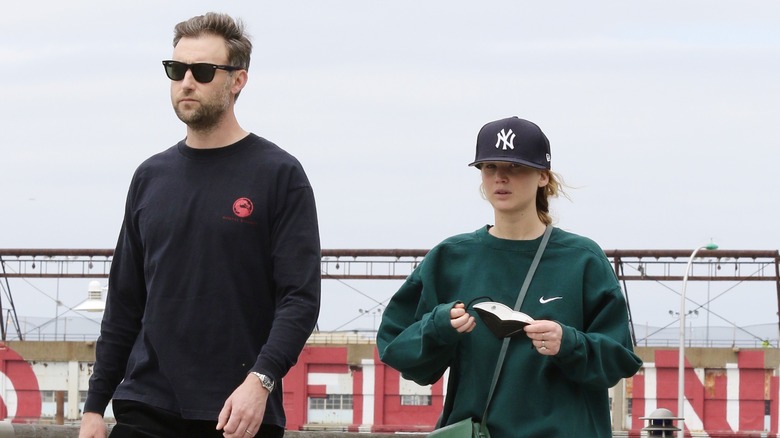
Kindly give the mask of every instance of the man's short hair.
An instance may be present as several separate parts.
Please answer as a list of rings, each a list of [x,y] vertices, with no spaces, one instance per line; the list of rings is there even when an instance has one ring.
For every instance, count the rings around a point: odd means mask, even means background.
[[[204,15],[196,16],[177,24],[174,29],[173,45],[175,48],[181,38],[196,38],[206,34],[210,34],[224,38],[228,52],[228,64],[248,70],[250,63],[252,44],[249,37],[246,33],[244,23],[239,19],[235,19],[227,14],[210,12]]]

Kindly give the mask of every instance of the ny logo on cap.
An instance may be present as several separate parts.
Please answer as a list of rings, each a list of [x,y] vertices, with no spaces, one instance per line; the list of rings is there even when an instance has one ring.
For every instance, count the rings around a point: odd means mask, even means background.
[[[513,142],[516,137],[511,128],[507,133],[503,128],[497,135],[497,141],[495,146],[498,150],[503,142],[503,150],[507,150],[507,148],[514,150]]]

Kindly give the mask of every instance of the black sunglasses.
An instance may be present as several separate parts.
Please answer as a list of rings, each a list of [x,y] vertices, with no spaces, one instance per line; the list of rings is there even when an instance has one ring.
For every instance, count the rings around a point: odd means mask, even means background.
[[[167,77],[174,81],[179,81],[183,79],[187,71],[190,70],[195,80],[200,83],[208,83],[213,80],[217,69],[228,71],[233,71],[240,70],[243,68],[226,65],[219,65],[208,63],[199,63],[189,64],[171,60],[165,60],[161,62],[164,66]]]

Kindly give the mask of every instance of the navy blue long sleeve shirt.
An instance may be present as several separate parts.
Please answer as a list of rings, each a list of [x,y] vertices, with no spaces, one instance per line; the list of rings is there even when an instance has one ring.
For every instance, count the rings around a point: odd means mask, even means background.
[[[305,172],[296,159],[272,143],[251,133],[239,142],[223,148],[205,150],[189,148],[183,141],[146,161],[136,170],[128,194],[125,215],[111,267],[107,304],[96,349],[96,360],[84,411],[103,413],[111,398],[133,400],[180,413],[186,419],[216,420],[225,400],[252,370],[271,376],[278,385],[269,397],[264,423],[285,426],[281,380],[296,361],[317,321],[320,296],[320,243],[314,195]]]

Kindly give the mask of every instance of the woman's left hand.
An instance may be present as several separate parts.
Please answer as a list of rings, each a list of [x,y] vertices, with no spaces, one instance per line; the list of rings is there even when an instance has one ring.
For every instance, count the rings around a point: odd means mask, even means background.
[[[534,347],[539,354],[551,356],[558,354],[561,345],[562,335],[562,328],[558,322],[546,320],[537,320],[523,328],[526,334],[531,340]]]

